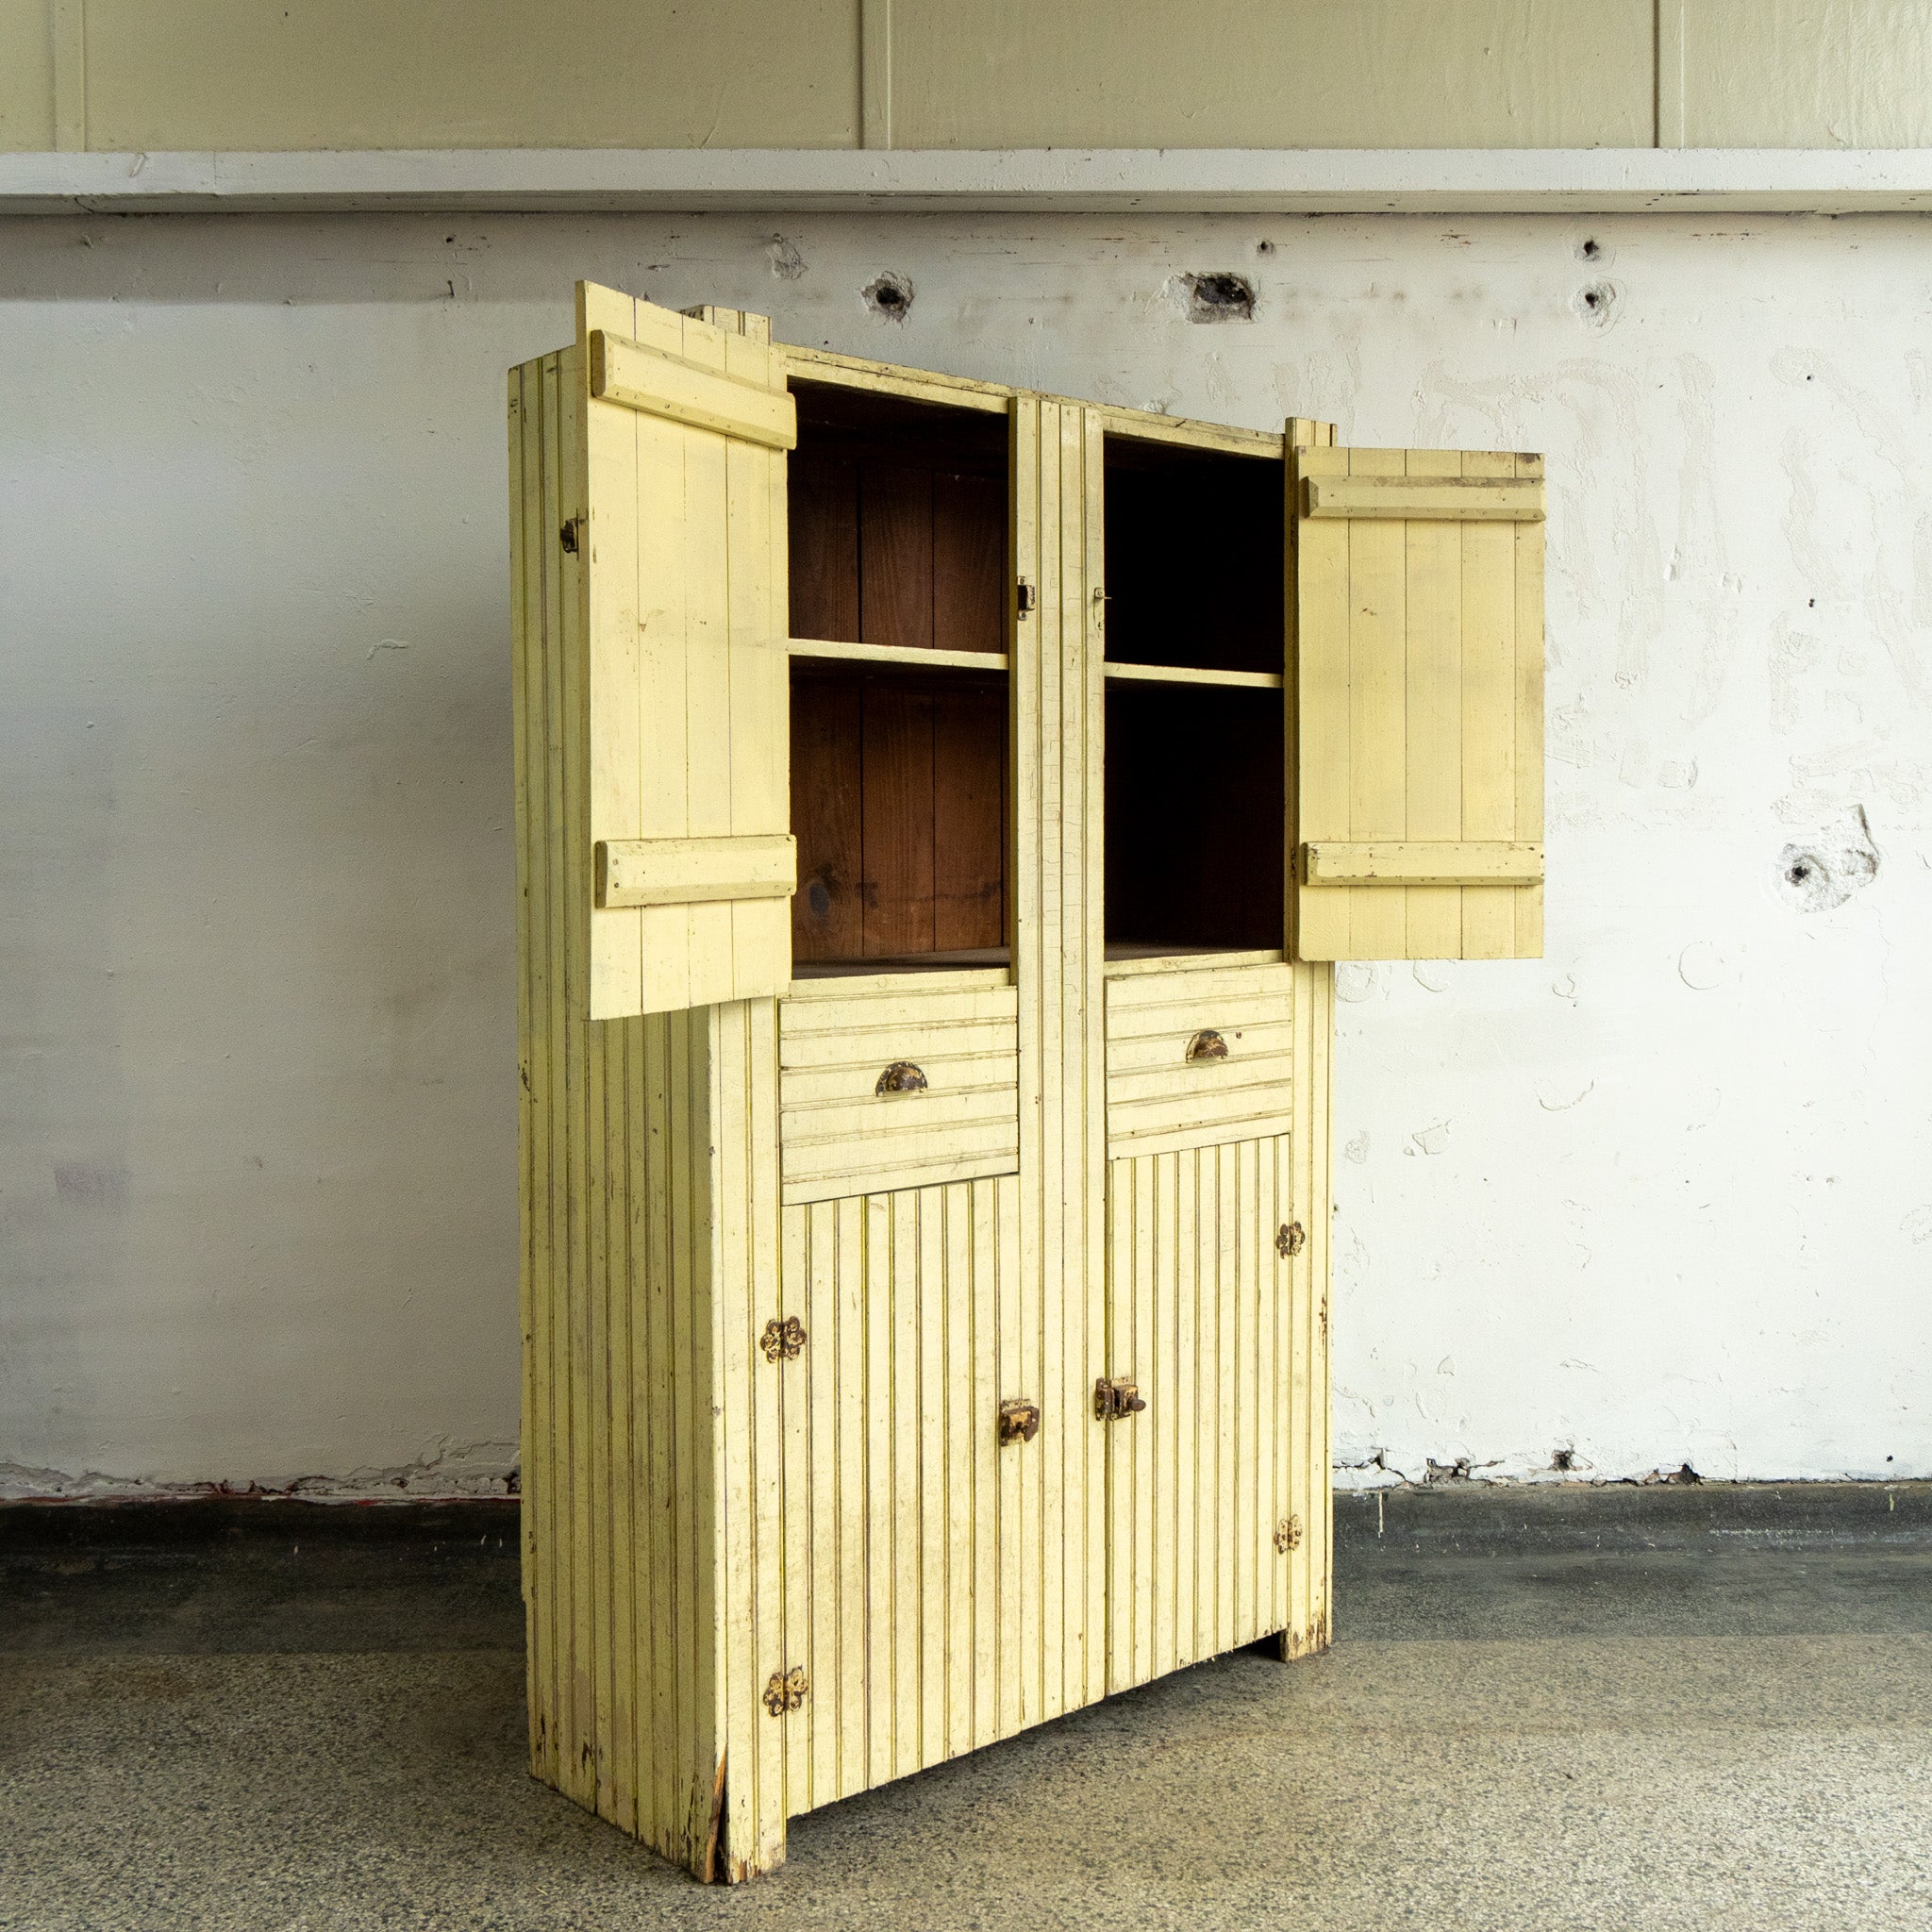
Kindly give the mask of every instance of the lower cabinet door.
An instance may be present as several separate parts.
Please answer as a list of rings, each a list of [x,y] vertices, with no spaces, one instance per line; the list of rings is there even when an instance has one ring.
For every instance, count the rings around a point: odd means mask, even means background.
[[[1109,1161],[1107,1208],[1109,1361],[1115,1377],[1132,1380],[1145,1407],[1108,1423],[1108,1691],[1116,1691],[1248,1642],[1288,1625],[1296,1552],[1304,1540],[1296,1503],[1306,1476],[1296,1466],[1297,1424],[1309,1415],[1316,1337],[1292,1303],[1291,1140],[1285,1134]]]
[[[1018,1179],[1005,1176],[787,1206],[783,1210],[779,1336],[795,1320],[796,1357],[782,1362],[785,1657],[804,1664],[808,1694],[785,1721],[787,1809],[800,1813],[993,1741],[1039,1720],[1039,1615],[1045,1569],[1037,1494],[1040,1471],[1068,1418],[1048,1404],[1032,1437],[1001,1442],[1001,1404],[1029,1396],[1024,1338],[1029,1303],[1037,1336],[1038,1303],[1022,1279]]]

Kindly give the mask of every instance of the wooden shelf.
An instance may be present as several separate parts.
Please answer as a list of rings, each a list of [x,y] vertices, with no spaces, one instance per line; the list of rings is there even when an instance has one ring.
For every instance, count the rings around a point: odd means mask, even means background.
[[[835,641],[791,639],[788,645],[791,657],[931,669],[961,669],[1005,674],[1009,668],[1009,656],[1005,653],[950,650],[868,644]]]
[[[1112,662],[1104,664],[1107,678],[1164,684],[1279,691],[1284,687],[1282,674],[1248,672]]]

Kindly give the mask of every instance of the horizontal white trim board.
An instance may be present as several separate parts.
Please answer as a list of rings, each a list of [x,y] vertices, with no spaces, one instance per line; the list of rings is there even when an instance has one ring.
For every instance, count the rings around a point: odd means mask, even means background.
[[[0,213],[418,210],[575,211],[829,210],[1336,213],[1604,212],[1688,209],[1831,213],[1932,209],[1932,150],[477,150],[281,153],[0,154]]]

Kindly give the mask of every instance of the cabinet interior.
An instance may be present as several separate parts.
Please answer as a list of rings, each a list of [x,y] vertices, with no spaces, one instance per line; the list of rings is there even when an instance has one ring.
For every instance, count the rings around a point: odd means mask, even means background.
[[[1283,944],[1285,835],[1282,699],[1277,691],[1110,682],[1106,696],[1105,833],[1105,936],[1109,956],[1277,948]]]
[[[1108,436],[1105,441],[1106,657],[1110,662],[1280,675],[1284,660],[1285,462]]]
[[[999,653],[1006,650],[1008,437],[1005,415],[800,382],[792,389],[798,412],[797,445],[789,461],[791,634],[795,638],[841,641],[892,647]]]
[[[1105,713],[1105,935],[1109,957],[1279,948],[1284,931],[1286,810],[1283,694],[1278,685],[1284,666],[1285,464],[1280,461],[1108,437],[1105,450],[1106,661],[1141,671],[1108,676]],[[1197,681],[1215,673],[1252,681],[1224,685]],[[1161,682],[1156,666],[1176,674]]]
[[[1006,417],[824,385],[798,384],[798,446],[789,461],[791,632],[793,638],[902,651],[911,662],[850,662],[832,656],[793,656],[791,673],[791,824],[798,842],[798,890],[792,901],[793,972],[798,977],[1008,962],[1008,680],[1007,675],[1008,452]],[[919,661],[919,653],[985,654],[988,667]]]

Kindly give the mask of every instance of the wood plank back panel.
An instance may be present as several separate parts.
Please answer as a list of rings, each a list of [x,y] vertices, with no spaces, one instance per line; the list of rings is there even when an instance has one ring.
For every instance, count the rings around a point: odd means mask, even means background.
[[[1004,679],[838,669],[814,661],[794,667],[791,779],[799,880],[791,913],[793,958],[805,963],[997,947],[1007,942],[1008,699]]]

